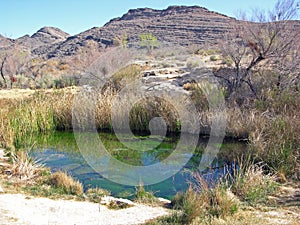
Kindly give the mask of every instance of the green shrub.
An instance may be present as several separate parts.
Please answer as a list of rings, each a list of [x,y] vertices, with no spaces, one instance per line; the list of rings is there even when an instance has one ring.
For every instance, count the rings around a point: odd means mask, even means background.
[[[213,55],[211,56],[210,57],[210,61],[217,61],[218,60],[217,56]]]

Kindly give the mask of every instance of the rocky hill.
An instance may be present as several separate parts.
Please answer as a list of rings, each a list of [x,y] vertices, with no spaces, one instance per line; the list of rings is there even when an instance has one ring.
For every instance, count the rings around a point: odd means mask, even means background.
[[[13,40],[5,37],[1,35],[0,36],[0,49],[2,49],[10,46],[11,44],[12,46]]]
[[[93,41],[97,43],[99,48],[104,48],[108,45],[112,45],[115,39],[126,35],[130,44],[139,44],[139,34],[144,33],[152,33],[157,37],[159,42],[162,42],[176,44],[187,46],[188,45],[214,45],[224,32],[231,28],[233,23],[237,23],[235,19],[215,12],[210,11],[205,8],[197,6],[185,7],[187,6],[171,6],[164,10],[156,10],[148,8],[145,8],[130,10],[124,15],[122,17],[113,19],[102,27],[98,28],[96,27],[74,36],[70,37],[56,48],[48,53],[49,57],[75,54],[81,47],[86,46],[88,42]],[[35,51],[38,55],[41,52]]]
[[[48,27],[44,27],[31,36],[26,35],[15,40],[10,39],[0,36],[0,51],[9,46],[15,44],[29,49],[34,57],[43,57],[47,58],[71,56],[78,54],[84,49],[90,48],[99,49],[104,49],[109,46],[113,45],[116,40],[126,36],[129,45],[139,45],[139,35],[143,33],[151,33],[157,37],[159,43],[177,44],[184,46],[191,46],[196,45],[205,46],[209,48],[216,48],[215,44],[222,38],[224,33],[232,28],[236,23],[243,23],[234,18],[215,12],[209,11],[208,9],[198,6],[171,6],[164,10],[158,10],[147,8],[134,9],[130,10],[121,17],[113,19],[107,23],[102,27],[95,27],[77,35],[71,36],[58,28]],[[296,24],[299,30],[300,24],[298,20]]]
[[[236,22],[235,19],[209,10],[205,8],[197,6],[171,6],[164,10],[158,10],[147,8],[143,8],[130,10],[121,17],[113,19],[102,27],[95,27],[91,29],[74,36],[70,36],[66,33],[57,28],[49,27],[44,27],[31,36],[26,35],[15,40],[0,37],[0,48],[15,44],[29,48],[35,56],[42,56],[52,57],[74,55],[81,49],[87,46],[90,42],[95,42],[99,48],[104,48],[112,44],[116,38],[120,38],[126,35],[130,44],[138,44],[139,40],[139,34],[144,33],[152,33],[157,37],[159,42],[185,45],[202,44],[213,45],[221,36],[224,32],[231,28],[232,24]]]
[[[34,49],[43,46],[50,45],[64,41],[70,36],[69,34],[57,28],[51,27],[43,27],[35,33],[30,37],[29,35],[26,35],[15,40],[16,43],[20,45],[26,46]]]
[[[43,27],[31,36],[27,35],[21,37],[16,39],[11,39],[4,37],[0,35],[0,50],[4,50],[8,51],[15,46],[17,46],[20,48],[29,50],[33,52],[36,50],[34,49],[40,49],[41,54],[43,53],[42,52],[46,54],[53,46],[66,40],[70,35],[67,33],[57,28],[51,27]]]

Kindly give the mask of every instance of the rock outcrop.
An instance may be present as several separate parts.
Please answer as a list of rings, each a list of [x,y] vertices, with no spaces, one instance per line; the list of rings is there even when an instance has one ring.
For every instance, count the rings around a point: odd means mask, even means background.
[[[40,55],[45,53],[51,49],[51,47],[55,46],[55,45],[64,41],[70,36],[69,34],[57,28],[51,27],[43,27],[31,36],[27,35],[24,36],[17,39],[16,40],[16,44],[30,48],[36,55]]]
[[[122,17],[113,19],[102,27],[98,28],[96,27],[74,36],[70,37],[51,52],[49,52],[49,57],[68,55],[74,54],[81,48],[87,45],[88,41],[93,41],[97,43],[99,48],[104,48],[107,46],[112,45],[115,39],[124,37],[126,35],[128,39],[129,45],[139,44],[139,35],[143,33],[151,33],[157,37],[160,43],[164,43],[175,44],[184,46],[193,45],[205,45],[212,46],[220,39],[225,32],[232,28],[232,24],[236,23],[235,19],[209,10],[205,8],[197,6],[171,6],[164,10],[156,10],[148,8],[145,8],[130,10],[124,15]]]
[[[0,49],[4,48],[2,49],[9,47],[11,44],[12,46],[13,40],[5,37],[1,35],[0,36]]]
[[[0,50],[6,50],[8,51],[14,47],[17,46],[20,48],[29,50],[33,52],[35,56],[37,56],[48,53],[51,49],[55,49],[56,45],[66,40],[70,35],[67,33],[57,28],[51,27],[43,27],[31,36],[27,35],[25,35],[21,37],[14,40],[0,36]]]

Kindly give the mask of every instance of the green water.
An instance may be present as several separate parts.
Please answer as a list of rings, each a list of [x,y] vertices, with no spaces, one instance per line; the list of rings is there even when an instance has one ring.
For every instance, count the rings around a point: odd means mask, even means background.
[[[72,132],[57,132],[47,136],[40,136],[35,138],[35,147],[30,154],[41,161],[53,171],[61,170],[65,171],[82,182],[85,189],[96,187],[107,189],[116,197],[131,198],[134,194],[136,187],[121,185],[106,179],[92,169],[81,154],[77,146],[76,141]],[[176,147],[180,136],[169,136],[164,138],[163,141],[158,137],[149,138],[148,136],[136,136],[140,140],[145,140],[143,147],[152,146],[158,146],[150,150],[145,151],[144,149],[136,150],[131,150],[119,141],[115,135],[110,133],[99,133],[99,138],[111,156],[118,160],[127,164],[138,166],[146,166],[160,162],[168,157]],[[153,185],[145,186],[146,190],[154,192],[156,196],[162,197],[170,199],[179,191],[185,190],[188,186],[188,182],[191,180],[189,171],[194,171],[198,169],[202,154],[206,146],[208,139],[204,138],[200,138],[197,146],[193,154],[180,156],[190,158],[188,162],[181,171],[177,173],[168,179]],[[226,141],[222,146],[217,158],[214,162],[211,169],[203,171],[203,175],[207,180],[215,181],[223,175],[225,170],[223,164],[230,164],[233,155],[238,152],[246,150],[245,144],[234,141]],[[138,140],[125,139],[125,141],[131,144],[138,144]],[[187,141],[186,148],[190,148],[188,139]],[[93,142],[88,144],[92,146]],[[220,146],[220,143],[215,144]]]

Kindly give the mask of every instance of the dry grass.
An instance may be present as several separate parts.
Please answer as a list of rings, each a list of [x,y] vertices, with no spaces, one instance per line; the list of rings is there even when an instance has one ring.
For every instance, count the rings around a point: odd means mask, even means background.
[[[268,174],[266,174],[264,169],[263,169],[265,165],[261,164],[255,164],[248,159],[241,158],[238,162],[234,167],[233,175],[228,174],[227,177],[229,182],[228,186],[231,186],[231,189],[235,195],[239,197],[243,201],[249,204],[254,206],[260,204],[264,204],[268,203],[268,196],[275,193],[276,190],[278,190],[278,185],[276,182],[276,176]]]
[[[35,179],[40,176],[42,172],[44,169],[44,165],[35,160],[28,156],[28,152],[20,151],[15,154],[11,153],[12,163],[10,170],[9,168],[10,178],[14,183],[27,183],[34,182]]]
[[[63,189],[66,194],[81,195],[83,194],[83,186],[79,181],[75,181],[72,177],[63,172],[59,171],[60,172],[56,172],[50,176],[49,180],[49,184],[57,188],[59,188]]]
[[[291,214],[292,213],[287,210],[282,210],[271,211],[271,213],[258,210],[252,210],[248,208],[244,208],[244,209],[231,216],[223,218],[214,218],[209,222],[204,222],[199,219],[194,220],[191,224],[192,225],[209,225],[207,224],[216,225],[255,225],[259,224],[268,225],[280,225],[284,224],[295,225],[299,224],[299,216]],[[280,212],[284,211],[284,213]]]
[[[233,215],[238,209],[239,205],[239,201],[235,197],[224,185],[220,183],[213,187],[209,187],[208,183],[203,179],[199,173],[194,173],[194,181],[188,190],[184,193],[178,193],[174,198],[172,202],[174,209],[180,210],[182,211],[181,220],[181,224],[190,224],[196,220],[202,221],[203,223],[207,223],[215,218],[224,218]]]
[[[283,177],[291,177],[295,179],[300,179],[300,175],[299,171],[300,165],[300,118],[287,116],[278,116],[264,126],[259,126],[256,130],[252,132],[249,138],[250,140],[250,145],[252,149],[254,156],[260,160],[265,162],[273,170],[274,170]]]
[[[147,192],[144,187],[142,183],[136,188],[136,190],[134,200],[135,202],[143,204],[151,205],[156,206],[154,205],[158,205],[159,201],[154,195],[153,192]]]

